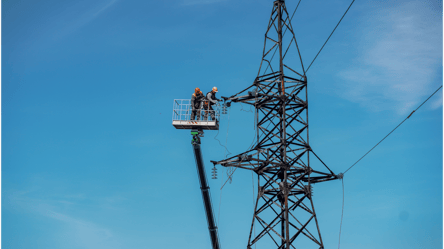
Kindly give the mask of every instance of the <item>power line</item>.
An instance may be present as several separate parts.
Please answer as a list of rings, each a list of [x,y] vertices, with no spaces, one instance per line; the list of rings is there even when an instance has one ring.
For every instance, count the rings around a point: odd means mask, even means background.
[[[340,243],[342,228],[343,215],[344,211],[344,201],[345,197],[344,190],[344,180],[343,178],[341,179],[342,183],[342,191],[343,195],[341,196],[343,196],[342,205],[341,222],[340,223],[339,238],[338,249],[340,248]]]
[[[228,109],[228,121],[226,137],[225,145],[224,158],[226,159],[229,154],[230,156],[231,152],[229,152],[227,147],[228,133],[229,129],[230,117],[231,109]],[[224,170],[222,168],[221,180],[220,197],[219,202],[219,206],[218,215],[217,224],[220,224],[220,212],[221,208],[222,194],[222,186],[224,174]],[[219,143],[220,145],[220,141],[218,139]],[[219,134],[219,129],[218,132]],[[228,152],[228,154],[226,153]]]
[[[299,0],[299,1],[293,13],[291,18],[290,19],[290,23],[291,21],[293,18],[293,17],[295,14],[301,1],[302,0]]]
[[[228,149],[226,145],[227,145],[227,138],[228,134],[229,124],[230,111],[228,111],[228,125],[227,127],[226,142],[224,146],[219,139],[216,137],[218,136],[220,131],[219,132],[219,128],[218,131],[215,137],[213,138],[219,142],[219,145],[225,148],[225,150],[224,154],[225,154],[225,159],[228,155],[232,154]],[[225,153],[227,153],[228,151],[228,154]]]
[[[340,178],[342,182],[342,195],[343,193],[342,207],[341,220],[340,224],[339,237],[338,249],[340,248],[340,244],[342,228],[343,217],[344,209],[344,201],[345,197],[344,190],[344,180],[342,176],[354,166],[368,154],[384,140],[400,126],[408,119],[420,108],[437,92],[442,88],[442,85],[434,92],[423,102],[414,110],[397,126],[381,140],[371,149],[365,154],[342,174],[341,178]]]
[[[237,169],[237,167],[236,167],[231,174],[228,175],[228,178],[226,182],[225,180],[225,182],[220,189],[224,189],[223,188],[229,180],[233,174],[234,174]]]
[[[328,41],[335,31],[336,29],[339,25],[346,14],[354,2],[356,0],[353,0],[343,15],[334,29],[321,48],[313,60],[310,64],[305,72],[307,72],[320,53]]]
[[[351,166],[342,174],[344,174],[348,171],[360,161],[376,147],[391,134],[408,119],[412,116],[414,112],[415,112],[424,104],[437,92],[442,88],[442,85],[434,92],[419,106],[414,110],[397,126],[381,140],[372,148],[366,153],[357,161]]]

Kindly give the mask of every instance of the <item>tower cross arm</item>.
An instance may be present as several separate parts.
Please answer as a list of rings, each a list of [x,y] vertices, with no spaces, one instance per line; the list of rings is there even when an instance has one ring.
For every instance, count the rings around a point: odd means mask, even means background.
[[[247,104],[254,105],[257,100],[261,100],[267,98],[263,96],[262,97],[258,96],[253,92],[249,92],[249,94],[247,95],[238,96],[234,97],[226,97],[222,96],[222,100],[223,99],[226,101],[238,102]]]
[[[327,173],[311,169],[310,168],[311,173],[306,175],[303,175],[300,180],[304,182],[308,183],[308,182],[312,184],[322,182],[334,180],[341,179],[341,176],[333,173]]]
[[[271,73],[263,75],[256,77],[252,85],[241,91],[229,97],[221,96],[225,101],[240,102],[253,105],[257,102],[269,98],[270,96],[274,97],[278,96],[272,96],[268,90],[271,90],[275,84],[279,83],[282,77],[284,77],[295,81],[296,82],[306,83],[306,79],[304,80],[300,80],[292,78],[285,76],[280,72],[271,72]]]
[[[217,161],[209,161],[215,165],[220,165],[224,167],[234,167],[241,168],[254,171],[258,173],[262,171],[266,168],[273,168],[273,165],[277,167],[276,162],[274,162],[268,158],[264,159],[258,155],[263,151],[255,149],[253,149],[248,151],[223,160]]]

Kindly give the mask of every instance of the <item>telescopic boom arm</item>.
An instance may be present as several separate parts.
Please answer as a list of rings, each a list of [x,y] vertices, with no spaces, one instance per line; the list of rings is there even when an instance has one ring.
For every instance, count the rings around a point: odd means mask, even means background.
[[[193,137],[192,142],[196,163],[200,184],[206,215],[212,246],[213,249],[220,249],[219,239],[217,229],[216,223],[214,218],[211,200],[210,193],[210,189],[207,182],[205,170],[201,152],[200,141],[200,137],[203,137],[203,131],[193,130],[192,129],[191,133]]]

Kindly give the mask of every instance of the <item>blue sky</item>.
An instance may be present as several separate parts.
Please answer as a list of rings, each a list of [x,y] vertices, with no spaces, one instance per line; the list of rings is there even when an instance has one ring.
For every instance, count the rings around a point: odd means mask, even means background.
[[[208,92],[213,86],[219,87],[219,96],[229,96],[250,85],[257,74],[263,46],[263,38],[273,1],[190,0],[170,1],[117,1],[50,1],[2,1],[2,247],[7,248],[174,248],[210,248],[210,243],[188,131],[174,129],[171,124],[172,100],[189,98],[196,86]],[[442,83],[442,1],[356,1],[308,73],[311,146],[335,173],[343,172],[391,130]],[[442,248],[442,91],[440,91],[393,134],[344,176],[345,204],[341,248]],[[226,171],[219,167],[219,180],[209,180],[223,248],[245,248],[253,210],[254,192],[251,172],[236,170],[232,183],[219,190]],[[293,22],[304,64],[310,63],[348,6],[350,1],[302,1]],[[207,131],[203,140],[203,151],[208,173],[211,167],[209,161],[224,158],[224,149],[214,137],[225,143],[231,153],[241,153],[250,145],[254,134],[253,113],[242,111],[241,105],[233,105],[229,117],[222,119],[220,132]],[[331,249],[337,247],[342,198],[341,181],[314,185],[314,201],[325,246]],[[288,10],[293,12],[297,1],[286,1]]]

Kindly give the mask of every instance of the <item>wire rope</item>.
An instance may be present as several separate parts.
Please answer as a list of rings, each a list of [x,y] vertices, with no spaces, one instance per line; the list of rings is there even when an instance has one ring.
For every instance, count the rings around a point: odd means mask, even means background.
[[[442,85],[434,92],[423,102],[414,110],[399,124],[382,139],[366,153],[358,160],[343,173],[344,174],[346,173],[360,161],[375,148],[390,135],[400,126],[408,119],[420,108],[437,92],[442,88]]]
[[[237,167],[232,171],[227,170],[228,179],[226,181],[221,188],[222,189],[230,179],[232,179],[231,177],[235,172],[237,169]],[[256,133],[254,134],[255,136],[253,139],[252,143],[250,144],[249,149],[251,149],[254,144],[254,142],[256,138],[258,131],[258,129],[256,129]],[[257,123],[257,112],[255,116],[256,121]],[[268,129],[268,126],[267,127]]]
[[[224,151],[225,157],[231,154],[232,154],[228,149],[226,146],[227,140],[226,141],[225,145],[223,145],[219,139],[217,137],[219,134],[220,130],[218,129],[216,136],[213,138],[219,142],[219,145],[225,148],[225,152]],[[228,115],[228,120],[227,135],[228,136],[229,121],[229,117],[230,113]],[[227,151],[228,153],[227,155],[226,153]]]
[[[252,179],[253,195],[253,207],[255,207],[255,203],[256,203],[255,199],[255,195],[254,180],[254,176],[253,171],[251,171],[252,175]],[[255,220],[253,217],[253,227],[254,237],[256,237],[255,228]],[[256,247],[256,242],[255,244],[255,249]]]
[[[329,36],[317,54],[313,60],[310,64],[305,72],[306,73],[309,69],[320,53],[323,49],[326,44],[329,40],[331,36],[332,36],[336,29],[339,25],[344,17],[347,13],[350,8],[353,4],[355,0],[353,0],[341,18]]]
[[[222,189],[229,180],[231,185],[232,176],[237,169],[238,168],[234,168],[234,170],[230,169],[227,170],[227,174],[228,178],[221,188]],[[254,134],[254,136],[252,142],[248,148],[248,150],[252,149],[253,146],[256,139],[258,132],[258,128],[257,130],[255,126],[253,126],[256,131]],[[254,118],[255,118],[254,124],[257,124],[258,117],[258,115],[256,111]],[[256,100],[257,102],[257,98],[256,96]],[[268,126],[267,127],[268,129]]]
[[[342,183],[342,194],[343,192],[342,198],[343,196],[342,205],[342,209],[341,218],[339,234],[339,238],[338,249],[340,248],[340,242],[341,238],[342,226],[344,210],[344,202],[345,198],[344,189],[344,182],[343,178],[341,179]]]
[[[226,146],[227,145],[228,135],[230,119],[231,107],[229,110],[228,108],[228,112],[227,129],[226,136],[224,156],[225,160],[227,157],[227,156],[231,154],[228,150]],[[217,224],[219,224],[220,218],[221,203],[222,199],[222,187],[220,189],[220,190],[219,210],[218,211],[218,219]],[[221,187],[222,185],[223,181],[223,173],[225,172],[222,172],[221,182]],[[224,170],[223,168],[222,171]],[[227,153],[228,151],[228,155]]]
[[[220,217],[221,204],[222,198],[222,188],[220,188],[220,192],[219,207],[218,214],[218,218],[217,223],[219,227],[220,223],[219,225]],[[223,182],[223,172],[222,172],[221,182],[221,186]],[[223,169],[222,169],[222,171],[225,170]]]
[[[437,89],[424,101],[414,110],[399,124],[382,139],[366,153],[342,174],[343,175],[346,173],[360,161],[375,148],[391,134],[399,127],[408,119],[420,108],[433,96],[442,88],[442,85]],[[343,219],[344,207],[345,194],[344,187],[344,181],[343,177],[341,177],[342,185],[343,198],[342,205],[342,209],[340,225],[338,249],[340,248],[340,244],[342,228]]]
[[[252,110],[250,105],[250,109],[248,111],[244,109],[243,108],[242,103],[239,102],[241,106],[241,110],[240,111],[248,112],[253,113],[253,112]]]

